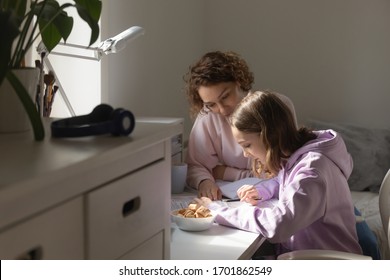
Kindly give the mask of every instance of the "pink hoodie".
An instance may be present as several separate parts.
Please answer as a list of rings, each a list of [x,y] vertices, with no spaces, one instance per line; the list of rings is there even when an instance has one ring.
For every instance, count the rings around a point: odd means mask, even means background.
[[[291,250],[310,249],[328,249],[363,254],[358,242],[353,204],[347,180],[352,171],[353,162],[341,137],[333,130],[317,131],[318,138],[307,143],[293,154],[275,178],[263,182],[256,186],[259,193],[264,199],[274,198],[278,200],[275,207],[262,209],[260,201],[256,207],[246,204],[237,208],[224,207],[214,202],[208,206],[217,215],[216,222],[248,231],[260,233],[274,243],[280,243],[280,253]]]

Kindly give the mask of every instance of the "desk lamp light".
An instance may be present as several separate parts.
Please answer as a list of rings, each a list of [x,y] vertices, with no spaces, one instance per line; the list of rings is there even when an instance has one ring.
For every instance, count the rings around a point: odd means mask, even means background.
[[[115,36],[108,39],[99,43],[97,47],[91,48],[76,44],[72,44],[58,43],[65,47],[73,48],[77,48],[85,50],[90,50],[94,52],[94,56],[81,55],[73,54],[62,52],[57,52],[53,51],[49,54],[55,55],[66,56],[76,58],[87,59],[96,61],[100,61],[103,54],[107,55],[112,53],[116,53],[124,49],[127,44],[131,41],[144,34],[145,32],[143,28],[138,26],[133,26]],[[44,63],[47,67],[53,74],[60,93],[72,117],[76,115],[72,106],[51,64],[47,57],[48,57],[48,52],[46,48],[42,42],[37,46],[37,51],[42,59]],[[41,77],[40,84],[41,93],[40,94],[40,101],[43,105],[43,77]],[[41,104],[40,108],[41,112],[40,113],[41,117],[43,114],[42,110],[43,106]]]

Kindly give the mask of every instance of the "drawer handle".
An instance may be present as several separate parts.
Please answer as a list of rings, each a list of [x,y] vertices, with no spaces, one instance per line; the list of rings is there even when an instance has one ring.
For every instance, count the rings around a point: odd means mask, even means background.
[[[140,208],[140,197],[136,197],[136,198],[130,200],[123,205],[122,212],[123,217],[129,216],[132,213],[136,211]]]
[[[20,260],[42,260],[43,258],[43,250],[41,246],[39,246],[37,247],[32,249],[28,251],[23,254],[20,255],[15,259]]]

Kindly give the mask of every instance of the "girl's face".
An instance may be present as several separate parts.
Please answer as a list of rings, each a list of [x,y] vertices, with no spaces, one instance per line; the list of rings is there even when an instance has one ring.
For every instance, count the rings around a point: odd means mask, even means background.
[[[212,112],[221,114],[225,116],[229,116],[234,110],[237,105],[246,94],[242,91],[237,83],[233,82],[228,82],[207,86],[200,86],[198,90],[199,95],[202,100],[205,107]]]
[[[265,164],[266,150],[265,146],[258,133],[246,133],[239,131],[236,127],[232,127],[232,133],[237,143],[242,147],[244,156],[250,158],[259,160],[262,164]]]

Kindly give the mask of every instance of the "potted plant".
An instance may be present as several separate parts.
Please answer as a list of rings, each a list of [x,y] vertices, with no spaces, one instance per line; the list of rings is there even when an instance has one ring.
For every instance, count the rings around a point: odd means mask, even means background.
[[[100,31],[98,23],[101,13],[102,4],[100,0],[74,0],[69,3],[61,4],[54,0],[0,0],[0,36],[1,40],[0,49],[0,86],[6,78],[17,94],[29,118],[34,132],[34,136],[36,140],[42,140],[44,137],[44,130],[42,120],[37,110],[33,100],[19,80],[12,71],[23,66],[26,53],[30,50],[36,40],[41,39],[49,53],[62,39],[65,43],[73,28],[73,18],[67,15],[66,9],[73,7],[77,10],[78,14],[89,26],[91,30],[90,45],[96,41],[99,35]]]

